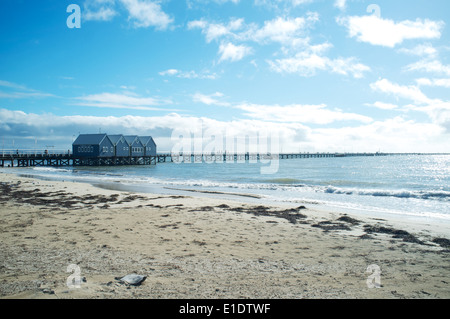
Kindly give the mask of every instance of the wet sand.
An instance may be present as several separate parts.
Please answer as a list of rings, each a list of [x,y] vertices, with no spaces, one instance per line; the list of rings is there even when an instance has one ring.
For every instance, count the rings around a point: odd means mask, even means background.
[[[175,299],[220,298],[224,299],[377,298],[450,298],[450,239],[447,225],[426,225],[410,224],[397,220],[388,220],[328,212],[305,206],[286,206],[256,205],[233,200],[224,200],[217,196],[213,198],[190,196],[140,194],[102,189],[83,183],[45,181],[0,173],[0,217],[1,221],[0,278],[0,298],[166,298]],[[131,286],[114,279],[132,273],[148,276],[140,286]],[[78,274],[67,270],[70,264],[79,268],[80,288],[66,285],[69,276]],[[377,282],[367,270],[370,265],[377,265],[381,271],[378,277],[381,286],[372,288]]]

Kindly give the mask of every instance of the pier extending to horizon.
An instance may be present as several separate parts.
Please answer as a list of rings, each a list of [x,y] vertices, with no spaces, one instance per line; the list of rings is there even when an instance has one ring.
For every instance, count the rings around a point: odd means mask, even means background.
[[[215,162],[219,163],[224,162],[256,162],[264,160],[282,160],[304,158],[324,158],[374,156],[389,156],[428,155],[450,155],[450,153],[344,153],[293,153],[271,154],[237,153],[197,154],[175,153],[162,153],[155,156],[121,157],[76,157],[68,152],[62,153],[52,152],[50,155],[47,151],[41,152],[27,152],[16,150],[18,151],[9,151],[0,153],[0,167],[64,167],[71,166],[75,167],[88,166],[114,166],[137,165],[154,165],[169,162],[178,163],[182,162],[187,163],[198,163],[203,162],[210,163]]]

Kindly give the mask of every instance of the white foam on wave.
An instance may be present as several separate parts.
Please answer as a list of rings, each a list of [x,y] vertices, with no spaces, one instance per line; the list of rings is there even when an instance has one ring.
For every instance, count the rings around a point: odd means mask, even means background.
[[[70,170],[61,168],[47,167],[33,167],[32,170],[38,172],[53,172],[57,173],[66,172],[73,172]]]
[[[450,200],[450,192],[442,190],[417,191],[405,190],[386,190],[366,189],[352,189],[338,188],[333,186],[329,186],[324,189],[324,193],[335,194],[358,195],[380,197],[412,198],[421,199],[438,199],[446,201]]]

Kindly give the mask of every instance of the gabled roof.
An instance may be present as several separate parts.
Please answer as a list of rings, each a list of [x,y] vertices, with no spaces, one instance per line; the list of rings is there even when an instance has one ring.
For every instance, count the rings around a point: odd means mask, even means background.
[[[136,139],[138,139],[138,136],[134,135],[132,136],[124,136],[125,139],[128,144],[131,145],[135,142]]]
[[[107,135],[105,134],[82,134],[78,136],[78,138],[74,141],[73,145],[99,145],[105,139]]]
[[[146,146],[150,143],[153,142],[154,145],[156,143],[154,142],[152,137],[150,136],[139,136],[139,138],[144,146]]]
[[[118,145],[117,144],[123,137],[122,133],[117,135],[108,135],[108,137],[114,145]]]

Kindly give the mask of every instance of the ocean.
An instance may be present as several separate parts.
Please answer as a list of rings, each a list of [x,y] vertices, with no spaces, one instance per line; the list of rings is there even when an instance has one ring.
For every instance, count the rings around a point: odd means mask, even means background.
[[[329,209],[339,212],[358,212],[374,217],[381,217],[393,214],[411,219],[428,219],[450,221],[450,155],[396,155],[392,156],[283,159],[278,162],[277,169],[269,174],[260,173],[267,163],[239,163],[235,162],[223,163],[161,163],[151,166],[91,167],[68,167],[60,168],[40,167],[15,169],[5,168],[1,171],[45,179],[84,182],[111,189],[164,194],[202,195],[229,198],[238,196],[240,200],[262,203],[295,204],[307,206],[325,206]]]

